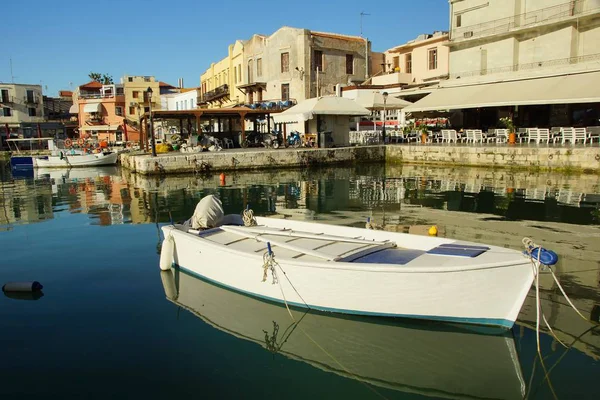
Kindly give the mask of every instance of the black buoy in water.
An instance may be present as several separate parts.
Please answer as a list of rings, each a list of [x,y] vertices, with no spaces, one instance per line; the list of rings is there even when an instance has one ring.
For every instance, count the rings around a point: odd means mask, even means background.
[[[44,295],[42,291],[43,285],[36,281],[29,282],[9,282],[2,286],[2,290],[5,296],[12,299],[19,300],[37,300]]]
[[[43,285],[37,281],[32,281],[28,282],[10,282],[3,285],[2,290],[4,293],[21,292],[37,292],[43,290]]]

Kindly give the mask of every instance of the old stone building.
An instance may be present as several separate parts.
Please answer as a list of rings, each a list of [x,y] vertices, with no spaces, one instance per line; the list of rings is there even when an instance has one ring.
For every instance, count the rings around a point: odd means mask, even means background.
[[[362,83],[369,75],[369,67],[370,42],[360,37],[311,31],[306,29],[283,27],[270,35],[255,35],[247,41],[238,41],[229,47],[227,57],[212,65],[201,77],[201,93],[199,103],[201,107],[216,108],[238,105],[277,107],[285,106],[311,97],[335,94],[337,84],[344,85]]]

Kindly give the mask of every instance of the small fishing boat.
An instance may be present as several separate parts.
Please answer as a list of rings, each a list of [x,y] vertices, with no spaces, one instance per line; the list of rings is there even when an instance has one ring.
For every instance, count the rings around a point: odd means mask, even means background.
[[[52,138],[32,138],[30,139],[8,139],[7,142],[13,154],[11,157],[11,166],[16,169],[31,168],[59,168],[88,167],[112,165],[116,165],[118,158],[118,153],[107,151],[98,150],[95,152],[89,152],[84,150],[68,149],[59,149]],[[43,143],[47,143],[47,148],[50,152],[50,155],[24,155],[17,143],[29,142],[31,144],[36,142]]]
[[[512,332],[503,329],[412,320],[394,320],[369,317],[347,316],[296,309],[287,310],[284,306],[262,301],[216,286],[175,267],[170,271],[160,271],[166,298],[170,301],[195,315],[214,328],[239,339],[254,343],[275,354],[310,365],[327,372],[370,385],[366,390],[378,392],[382,388],[419,396],[453,399],[524,399],[526,387]],[[211,346],[224,341],[203,335],[199,340],[199,345]],[[265,369],[285,367],[280,359],[273,359],[273,365],[262,365]],[[182,327],[189,331],[190,325],[187,321]]]
[[[201,230],[185,225],[162,226],[164,237],[161,259],[161,269],[169,269],[173,263],[199,277],[227,288],[262,299],[316,310],[350,314],[389,317],[401,317],[487,325],[512,328],[541,263],[521,252],[510,249],[442,238],[272,218],[252,217],[253,226],[223,225]]]

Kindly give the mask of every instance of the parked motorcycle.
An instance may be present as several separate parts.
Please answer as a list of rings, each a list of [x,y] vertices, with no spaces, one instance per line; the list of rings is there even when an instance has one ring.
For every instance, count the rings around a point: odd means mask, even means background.
[[[258,147],[263,145],[264,140],[263,135],[264,134],[256,132],[252,132],[248,134],[247,134],[245,139],[240,144],[242,148],[254,147]]]
[[[267,148],[272,147],[275,149],[279,148],[283,143],[283,139],[282,135],[279,131],[275,130],[273,130],[268,134],[264,134],[263,139],[263,145]]]
[[[285,143],[285,147],[287,147],[291,146],[295,148],[299,148],[302,144],[302,140],[300,135],[298,131],[291,131],[287,138],[287,142]]]

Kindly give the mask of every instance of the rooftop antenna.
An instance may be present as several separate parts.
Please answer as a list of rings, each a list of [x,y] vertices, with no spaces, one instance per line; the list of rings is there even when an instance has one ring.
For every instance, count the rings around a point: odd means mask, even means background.
[[[368,41],[365,37],[365,80],[368,79],[369,75],[369,66],[368,45]],[[364,12],[364,11],[360,11],[360,36],[363,37],[363,16],[369,16],[370,14]]]
[[[15,76],[13,75],[13,71],[12,58],[9,59],[10,63],[10,69],[11,77],[11,81],[14,85],[14,80]]]
[[[370,14],[366,13],[363,11],[361,11],[360,14],[360,35],[362,38],[363,34],[363,16],[370,16]]]

